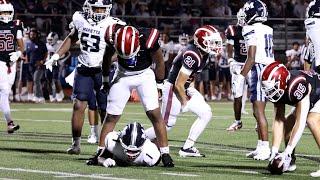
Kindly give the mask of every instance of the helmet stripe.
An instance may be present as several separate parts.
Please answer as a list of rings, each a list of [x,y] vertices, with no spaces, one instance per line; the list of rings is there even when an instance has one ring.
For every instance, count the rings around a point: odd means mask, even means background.
[[[131,46],[129,47],[131,47],[130,51],[130,55],[131,53],[132,55],[135,48],[135,45],[136,33],[134,28],[130,26],[130,27],[132,31],[132,35],[133,35],[131,39]]]
[[[125,53],[123,54],[126,55],[125,46],[125,39],[127,31],[128,26],[127,28],[126,26],[123,30],[123,33],[120,35],[122,35],[121,40],[121,52]]]
[[[137,134],[137,124],[135,121],[133,124],[131,138],[131,143],[129,144],[134,145],[136,144]]]

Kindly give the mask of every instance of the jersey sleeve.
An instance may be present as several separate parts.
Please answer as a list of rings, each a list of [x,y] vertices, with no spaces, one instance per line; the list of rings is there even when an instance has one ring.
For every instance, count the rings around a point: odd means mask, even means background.
[[[200,57],[198,54],[193,51],[187,50],[188,51],[184,52],[183,57],[183,61],[182,63],[184,68],[188,69],[186,70],[190,70],[192,71],[197,70],[200,66],[201,62]]]
[[[83,26],[83,22],[84,24],[83,20],[82,22],[83,18],[80,12],[78,11],[77,11],[73,14],[72,18],[72,22],[69,24],[70,34],[69,36],[73,42],[75,42],[79,39],[78,36],[78,29]]]
[[[288,92],[290,100],[291,101],[294,103],[298,103],[300,101],[308,94],[309,90],[309,84],[306,79],[305,77],[301,76],[297,76],[296,78],[292,80],[288,87]]]
[[[159,49],[160,47],[159,40],[160,34],[158,30],[154,28],[152,28],[148,31],[150,32],[148,38],[147,36],[146,44],[146,48],[154,52],[155,51]]]
[[[256,46],[257,42],[257,40],[255,30],[253,26],[244,26],[243,29],[242,34],[244,39],[247,46]]]
[[[235,30],[234,26],[230,25],[229,25],[227,29],[225,30],[225,34],[227,41],[228,44],[234,45],[235,34]]]

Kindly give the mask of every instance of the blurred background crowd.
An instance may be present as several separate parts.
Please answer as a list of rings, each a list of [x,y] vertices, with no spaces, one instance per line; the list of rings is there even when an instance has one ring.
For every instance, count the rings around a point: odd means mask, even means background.
[[[34,37],[33,30],[36,34],[35,40],[47,45],[47,49],[40,52],[26,52],[25,56],[37,54],[39,63],[35,62],[33,73],[32,77],[27,76],[25,71],[29,71],[25,62],[22,60],[19,64],[18,72],[16,82],[12,92],[11,100],[16,101],[29,101],[42,103],[46,100],[53,102],[58,101],[62,101],[65,97],[69,97],[71,93],[71,86],[66,83],[65,79],[73,70],[77,64],[77,56],[79,49],[75,46],[71,51],[71,55],[66,57],[67,58],[58,65],[58,74],[51,75],[47,73],[43,65],[45,53],[48,53],[48,59],[52,53],[49,46],[53,46],[61,40],[65,38],[69,32],[68,26],[75,11],[82,10],[83,0],[16,0],[11,2],[14,5],[16,17],[24,22],[26,42]],[[175,56],[177,52],[174,47],[179,44],[184,43],[184,39],[191,39],[191,35],[195,29],[204,24],[211,24],[218,28],[222,34],[228,25],[237,23],[235,16],[238,10],[243,4],[242,0],[115,0],[113,4],[111,15],[124,20],[129,24],[157,28],[162,32],[161,43],[165,60],[170,62]],[[304,62],[300,55],[304,48],[304,26],[303,22],[306,8],[310,0],[262,0],[267,4],[270,21],[267,22],[274,28],[275,50],[276,59],[285,62],[290,69],[296,69],[303,68]],[[232,100],[230,88],[230,75],[228,62],[224,54],[217,57],[211,57],[209,66],[203,71],[196,81],[196,86],[207,100]],[[55,36],[48,36],[53,32]]]

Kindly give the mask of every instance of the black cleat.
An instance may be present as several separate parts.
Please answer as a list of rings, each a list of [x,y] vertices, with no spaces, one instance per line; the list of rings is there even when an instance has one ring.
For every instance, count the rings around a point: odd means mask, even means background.
[[[172,159],[170,155],[166,153],[167,154],[162,154],[161,158],[162,160],[163,166],[166,167],[174,167],[174,164]]]
[[[14,125],[13,121],[12,121],[8,123],[7,126],[7,130],[8,134],[14,133],[16,131],[21,127],[18,125]]]
[[[97,166],[98,164],[98,158],[102,151],[102,149],[100,149],[92,156],[94,157],[89,158],[86,162],[87,165],[92,166]]]

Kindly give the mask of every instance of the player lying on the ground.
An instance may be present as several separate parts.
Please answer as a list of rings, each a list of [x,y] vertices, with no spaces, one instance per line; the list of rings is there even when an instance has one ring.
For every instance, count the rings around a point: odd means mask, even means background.
[[[295,71],[297,70],[288,71],[284,65],[277,62],[275,62],[267,66],[266,66],[262,74],[262,88],[269,100],[274,103],[275,111],[275,116],[273,124],[273,141],[272,154],[270,160],[282,158],[278,167],[283,166],[283,172],[295,169],[293,162],[291,164],[291,160],[296,158],[292,154],[303,133],[306,122],[307,123],[319,147],[320,147],[320,91],[320,75],[312,71]],[[292,112],[286,120],[285,115],[285,104],[295,106],[295,111]],[[284,134],[285,131],[286,147],[283,153],[277,154]]]
[[[207,125],[210,121],[212,116],[212,111],[210,106],[205,102],[204,98],[194,87],[190,86],[196,75],[200,73],[207,64],[209,53],[216,54],[220,52],[222,47],[222,39],[217,29],[209,25],[205,25],[205,26],[198,28],[194,34],[194,40],[188,43],[187,47],[180,51],[175,58],[171,69],[169,73],[168,79],[165,83],[162,92],[162,114],[168,130],[169,130],[175,125],[178,114],[186,112],[191,112],[197,115],[197,118],[191,127],[188,137],[184,145],[179,151],[179,155],[184,157],[187,156],[204,156],[194,146],[196,141]],[[156,137],[153,127],[146,130],[147,137],[151,139],[157,138]]]
[[[104,151],[98,158],[99,165],[102,165],[106,167],[121,166],[135,165],[146,166],[153,166],[157,165],[160,161],[160,152],[155,144],[148,139],[146,137],[143,126],[136,122],[134,122],[127,125],[123,130],[119,132],[113,131],[108,133],[105,139],[105,147]]]

